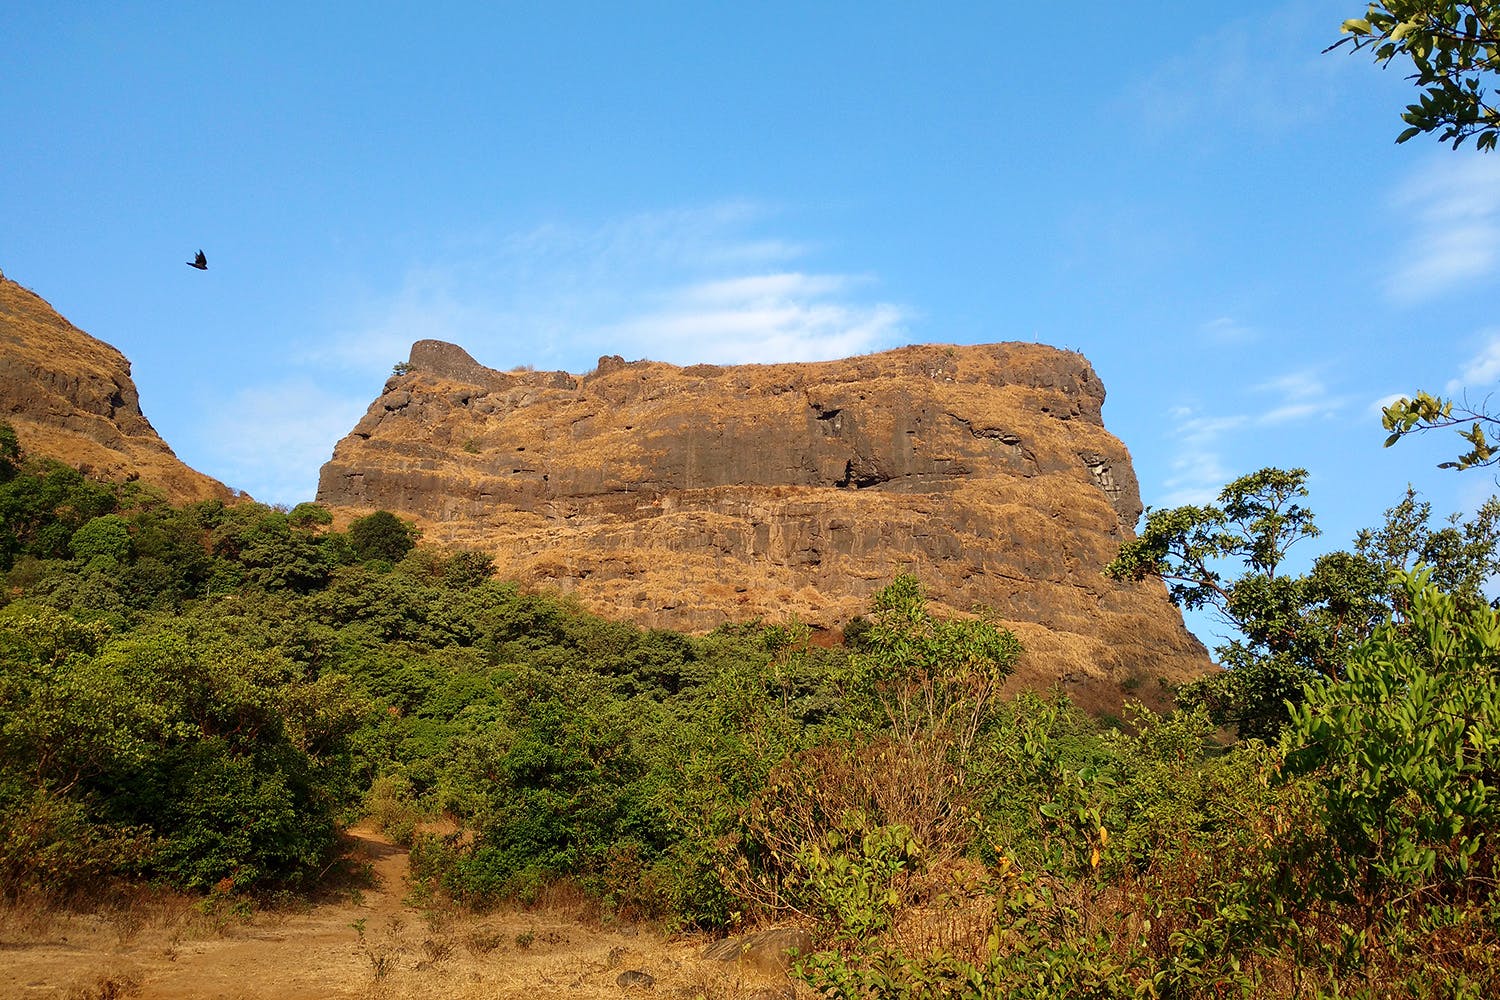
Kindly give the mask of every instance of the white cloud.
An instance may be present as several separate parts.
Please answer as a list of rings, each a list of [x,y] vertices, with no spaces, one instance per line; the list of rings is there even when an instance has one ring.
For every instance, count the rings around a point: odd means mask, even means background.
[[[1212,417],[1202,415],[1190,407],[1178,405],[1170,412],[1176,425],[1174,435],[1178,449],[1170,464],[1171,472],[1162,485],[1166,492],[1161,504],[1169,507],[1190,504],[1212,503],[1225,483],[1234,476],[1226,468],[1222,453],[1224,437],[1247,427],[1251,422],[1246,416]]]
[[[653,359],[677,362],[757,363],[817,360],[862,354],[894,344],[910,312],[891,303],[860,303],[849,301],[849,293],[863,281],[845,276],[787,273],[749,276],[685,286],[662,294],[657,309],[608,328],[610,339]]]
[[[340,307],[339,313],[355,316],[308,357],[313,362],[351,366],[370,373],[388,369],[416,339],[435,338],[460,344],[483,364],[501,368],[519,364],[587,370],[602,353],[683,363],[811,360],[851,355],[896,345],[913,313],[909,308],[871,296],[877,282],[871,277],[793,267],[812,253],[807,243],[759,232],[772,218],[771,210],[748,201],[728,202],[631,216],[588,227],[552,222],[490,242],[487,249],[467,252],[459,265],[414,267],[397,291]]]
[[[1471,390],[1484,391],[1500,382],[1500,329],[1490,329],[1482,334],[1484,342],[1480,350],[1465,362],[1458,376],[1448,382],[1446,388],[1448,394],[1456,394]]]
[[[1344,400],[1330,396],[1324,383],[1310,371],[1298,371],[1279,376],[1253,386],[1253,391],[1277,397],[1276,403],[1256,414],[1254,421],[1259,426],[1277,425],[1319,416],[1329,416],[1342,407]]]
[[[1191,406],[1179,404],[1170,410],[1177,451],[1170,464],[1171,472],[1163,483],[1165,506],[1212,503],[1226,482],[1248,470],[1232,471],[1224,455],[1233,448],[1236,437],[1302,421],[1329,417],[1344,407],[1344,399],[1330,395],[1324,382],[1313,371],[1303,370],[1287,373],[1248,387],[1252,394],[1272,397],[1270,404],[1253,412],[1224,416],[1204,415]]]
[[[1494,278],[1500,269],[1500,162],[1483,154],[1448,153],[1431,161],[1398,191],[1392,202],[1392,213],[1410,228],[1411,236],[1399,251],[1398,262],[1388,294],[1392,299],[1407,304],[1419,302],[1481,280]]]
[[[1326,393],[1326,388],[1322,381],[1310,371],[1304,370],[1284,374],[1255,384],[1252,388],[1257,391],[1278,394],[1289,400],[1299,400],[1323,397]]]
[[[293,504],[314,498],[319,469],[331,456],[333,446],[358,422],[371,400],[337,396],[307,377],[300,377],[248,387],[203,412],[210,414],[198,436],[214,441],[216,466],[211,473],[228,484],[245,491],[261,502]]]

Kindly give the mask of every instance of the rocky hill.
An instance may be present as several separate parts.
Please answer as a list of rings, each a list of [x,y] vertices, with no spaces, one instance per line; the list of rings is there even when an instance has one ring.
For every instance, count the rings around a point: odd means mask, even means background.
[[[412,347],[408,371],[393,378],[321,471],[318,500],[348,515],[381,507],[418,519],[430,539],[494,552],[502,575],[574,593],[587,608],[654,626],[703,631],[725,622],[796,617],[832,631],[867,608],[868,597],[902,571],[917,575],[935,603],[959,611],[987,605],[1019,635],[1028,650],[1015,682],[1044,687],[1058,681],[1085,705],[1117,705],[1123,690],[1146,698],[1210,668],[1208,658],[1158,584],[1116,584],[1100,572],[1135,524],[1142,507],[1128,452],[1102,425],[1104,388],[1083,356],[1031,344],[925,345],[829,363],[685,367],[607,357],[589,375],[486,369],[455,345],[423,340]]]
[[[140,479],[157,486],[175,503],[232,495],[225,485],[182,464],[143,415],[127,359],[116,349],[73,326],[40,297],[0,274],[0,419],[12,424],[25,453],[59,459],[101,479]]]

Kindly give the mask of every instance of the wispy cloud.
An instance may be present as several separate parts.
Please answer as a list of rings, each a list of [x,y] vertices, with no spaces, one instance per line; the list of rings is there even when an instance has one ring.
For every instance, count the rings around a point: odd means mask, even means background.
[[[296,376],[282,381],[248,387],[202,411],[209,415],[197,437],[214,442],[215,476],[264,502],[294,504],[314,497],[319,469],[330,458],[334,444],[355,425],[371,401],[332,393],[310,377]]]
[[[638,214],[590,226],[550,223],[509,235],[465,255],[463,265],[413,267],[397,291],[356,303],[342,311],[354,316],[316,352],[321,359],[370,369],[402,356],[412,341],[428,337],[458,342],[483,363],[499,367],[524,363],[584,370],[602,353],[683,363],[811,360],[865,352],[896,345],[914,313],[909,307],[877,298],[874,276],[819,271],[806,266],[815,251],[807,242],[764,232],[776,220],[772,210],[747,201],[728,201],[701,207]]]
[[[1177,449],[1163,486],[1165,506],[1212,503],[1227,481],[1250,470],[1233,468],[1225,455],[1233,450],[1237,436],[1308,420],[1329,418],[1345,407],[1346,399],[1333,395],[1313,370],[1299,370],[1280,375],[1249,387],[1253,402],[1266,401],[1251,412],[1229,415],[1208,415],[1189,405],[1176,405],[1169,413]]]
[[[1272,397],[1272,405],[1256,414],[1255,421],[1260,426],[1276,425],[1317,416],[1330,416],[1343,406],[1345,400],[1331,395],[1323,381],[1312,372],[1304,370],[1282,375],[1253,386],[1253,390]]]
[[[1197,136],[1248,131],[1260,136],[1275,136],[1317,120],[1339,99],[1329,83],[1346,69],[1340,61],[1323,57],[1319,46],[1306,44],[1309,37],[1320,37],[1321,14],[1304,3],[1293,3],[1228,22],[1199,37],[1192,45],[1164,60],[1154,71],[1128,88],[1119,102],[1152,133],[1169,136],[1187,128]],[[1211,133],[1203,128],[1205,121],[1214,123]]]
[[[484,304],[470,301],[452,274],[429,267],[413,267],[404,277],[400,286],[390,293],[347,304],[334,330],[320,340],[305,345],[291,361],[306,367],[333,369],[367,377],[376,377],[407,357],[411,344],[423,338],[473,342],[490,338],[506,326],[505,314]]]
[[[730,363],[803,361],[863,354],[893,343],[911,313],[891,303],[857,303],[852,295],[866,280],[847,276],[783,273],[750,276],[683,286],[661,294],[656,309],[605,329],[613,341],[634,346],[636,351],[661,360]]]
[[[1251,420],[1244,416],[1214,417],[1204,415],[1187,406],[1177,406],[1170,413],[1174,426],[1177,451],[1170,464],[1171,473],[1162,484],[1166,492],[1162,502],[1165,507],[1212,503],[1224,484],[1235,475],[1226,467],[1223,455],[1225,435],[1245,429]]]
[[[1198,333],[1201,337],[1221,345],[1248,343],[1258,339],[1259,334],[1252,328],[1231,317],[1221,315],[1200,325]]]
[[[1449,394],[1472,393],[1489,393],[1500,380],[1500,329],[1488,329],[1481,334],[1482,347],[1464,363],[1458,375],[1447,383],[1446,389]]]
[[[1500,274],[1500,161],[1478,153],[1449,153],[1430,161],[1397,192],[1392,202],[1393,214],[1410,228],[1410,237],[1397,254],[1399,262],[1387,292],[1391,299],[1404,304],[1413,304]]]

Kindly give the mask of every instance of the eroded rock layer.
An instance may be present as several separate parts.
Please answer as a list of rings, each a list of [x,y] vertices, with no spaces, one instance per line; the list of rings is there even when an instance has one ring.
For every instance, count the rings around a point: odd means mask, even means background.
[[[1117,584],[1100,573],[1142,511],[1127,449],[1101,424],[1104,388],[1085,357],[1037,345],[917,346],[831,363],[686,367],[605,357],[591,374],[490,370],[453,345],[423,340],[412,347],[409,372],[393,378],[321,471],[318,500],[348,513],[384,508],[419,519],[428,539],[480,548],[495,554],[503,575],[571,592],[593,610],[655,626],[704,631],[726,621],[791,617],[834,629],[868,608],[868,597],[902,571],[916,574],[934,602],[963,612],[978,604],[994,609],[1028,646],[1016,682],[1045,687],[1058,682],[1086,704],[1117,705],[1123,689],[1148,697],[1209,668],[1208,658],[1158,584]]]
[[[25,453],[59,459],[97,478],[111,480],[139,479],[157,486],[174,502],[230,497],[231,491],[221,483],[184,465],[161,439],[142,412],[128,361],[121,352],[73,326],[37,294],[0,275],[0,419],[12,424]]]

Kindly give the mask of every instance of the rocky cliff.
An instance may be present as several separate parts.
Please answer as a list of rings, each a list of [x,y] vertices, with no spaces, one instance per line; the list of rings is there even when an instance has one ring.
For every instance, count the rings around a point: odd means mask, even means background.
[[[1148,698],[1209,668],[1208,658],[1158,584],[1115,584],[1100,573],[1122,539],[1129,538],[1142,506],[1127,450],[1102,425],[1103,386],[1083,356],[1036,345],[918,346],[833,363],[685,367],[604,357],[592,374],[490,370],[454,345],[426,340],[413,345],[408,372],[393,378],[321,471],[318,500],[347,513],[383,508],[417,518],[430,539],[494,552],[503,575],[572,592],[589,608],[656,626],[703,631],[725,622],[790,616],[833,629],[867,608],[868,597],[902,571],[916,574],[935,603],[962,611],[979,604],[992,608],[1028,647],[1015,682],[1043,687],[1058,682],[1086,705],[1117,705],[1123,689]]]
[[[13,425],[23,450],[30,455],[52,457],[78,467],[88,475],[111,480],[140,479],[160,487],[170,499],[178,503],[210,498],[228,498],[232,492],[219,482],[192,469],[180,462],[143,415],[127,359],[117,350],[73,326],[40,297],[0,274],[0,419]]]

